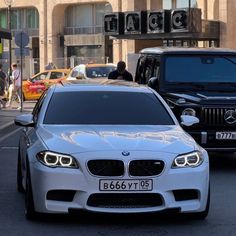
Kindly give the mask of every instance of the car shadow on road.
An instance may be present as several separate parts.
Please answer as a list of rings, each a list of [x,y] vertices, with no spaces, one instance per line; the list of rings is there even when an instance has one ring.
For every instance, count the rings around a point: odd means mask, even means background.
[[[125,225],[129,227],[137,227],[137,225],[141,226],[146,225],[172,225],[176,224],[185,226],[194,224],[194,222],[198,225],[200,221],[202,224],[207,223],[207,220],[197,220],[192,218],[188,215],[180,214],[155,213],[135,214],[120,214],[100,213],[82,212],[79,212],[66,215],[57,215],[43,214],[38,216],[37,221],[44,222],[48,224],[58,224],[62,223],[71,224],[77,224],[91,226],[96,225],[105,226],[123,226]]]
[[[209,153],[210,165],[210,170],[213,171],[233,171],[233,170],[236,171],[236,153],[227,153],[221,152],[223,153]]]

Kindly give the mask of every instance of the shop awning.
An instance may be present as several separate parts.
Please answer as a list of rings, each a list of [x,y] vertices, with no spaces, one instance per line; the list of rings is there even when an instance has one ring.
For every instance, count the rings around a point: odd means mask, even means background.
[[[12,39],[12,36],[10,31],[6,29],[0,28],[0,39]]]

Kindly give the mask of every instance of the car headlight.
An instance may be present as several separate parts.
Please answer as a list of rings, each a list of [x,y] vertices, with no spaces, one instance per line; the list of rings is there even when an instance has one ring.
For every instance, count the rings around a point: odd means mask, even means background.
[[[174,160],[172,166],[172,168],[179,168],[192,167],[196,167],[202,164],[203,160],[203,156],[201,152],[196,151],[194,152],[185,154],[177,156]]]
[[[71,156],[58,153],[47,151],[42,151],[37,154],[37,159],[43,164],[49,167],[59,167],[74,168],[78,168],[78,165],[75,159]]]
[[[192,108],[187,108],[182,111],[182,115],[185,115],[196,116],[196,111]]]

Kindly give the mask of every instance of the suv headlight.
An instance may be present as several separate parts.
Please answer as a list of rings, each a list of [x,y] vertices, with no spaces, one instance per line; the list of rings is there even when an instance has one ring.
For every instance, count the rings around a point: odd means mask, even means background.
[[[192,167],[196,167],[202,164],[203,160],[203,154],[201,152],[197,151],[194,152],[185,154],[177,156],[174,160],[172,166],[172,168],[179,168]]]
[[[57,167],[74,168],[78,168],[78,165],[75,159],[71,156],[58,153],[47,151],[42,151],[37,154],[37,159],[43,164],[49,167]]]
[[[182,115],[185,115],[196,116],[196,111],[192,108],[187,108],[182,111]]]

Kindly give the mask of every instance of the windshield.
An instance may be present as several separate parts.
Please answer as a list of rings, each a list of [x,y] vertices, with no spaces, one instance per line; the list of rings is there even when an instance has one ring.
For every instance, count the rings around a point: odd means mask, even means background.
[[[100,92],[88,91],[84,92],[78,91],[76,92],[58,92],[53,95],[48,106],[44,120],[44,124],[91,124],[114,125],[164,125],[174,125],[174,122],[168,112],[163,105],[155,95],[150,93],[132,92],[106,92],[108,91]]]
[[[114,66],[98,66],[96,67],[87,67],[86,70],[86,74],[88,78],[93,78],[108,77],[109,73],[117,68]]]
[[[204,56],[199,55],[187,56],[177,55],[179,56],[170,56],[166,57],[165,62],[165,81],[172,83],[205,83],[236,83],[236,57],[234,56],[204,55]]]

